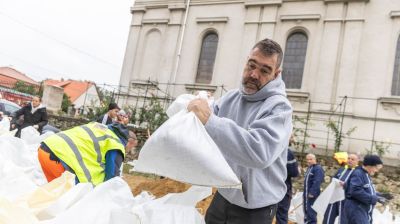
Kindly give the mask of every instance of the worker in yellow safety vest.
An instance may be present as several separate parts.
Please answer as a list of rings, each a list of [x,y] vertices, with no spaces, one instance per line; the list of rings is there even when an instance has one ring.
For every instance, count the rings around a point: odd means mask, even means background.
[[[125,126],[119,123],[113,123],[107,126],[96,122],[93,122],[88,124],[76,127],[50,136],[43,141],[38,151],[38,157],[43,171],[48,181],[49,182],[58,177],[65,171],[73,172],[76,176],[76,182],[80,182],[84,183],[88,182],[97,185],[120,174],[120,168],[126,152],[130,150],[133,146],[130,138],[134,138],[134,133],[129,131]]]

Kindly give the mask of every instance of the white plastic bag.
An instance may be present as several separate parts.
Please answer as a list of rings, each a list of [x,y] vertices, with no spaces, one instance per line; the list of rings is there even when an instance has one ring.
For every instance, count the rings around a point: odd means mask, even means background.
[[[40,134],[36,129],[31,126],[30,126],[23,128],[21,131],[21,139],[25,140],[28,144],[33,144],[37,142],[37,140],[36,140],[40,135]]]
[[[188,112],[183,110],[173,116],[154,132],[152,136],[147,140],[140,153],[138,160],[134,169],[139,172],[151,173],[171,178],[179,181],[202,186],[212,186],[221,188],[232,187],[240,187],[241,183],[226,161],[215,143],[207,133],[203,125],[193,112]]]
[[[333,178],[331,183],[327,186],[325,190],[321,193],[312,206],[312,209],[317,212],[319,219],[323,219],[326,210],[329,204],[337,202],[345,199],[344,191],[342,186],[340,184],[340,180]]]

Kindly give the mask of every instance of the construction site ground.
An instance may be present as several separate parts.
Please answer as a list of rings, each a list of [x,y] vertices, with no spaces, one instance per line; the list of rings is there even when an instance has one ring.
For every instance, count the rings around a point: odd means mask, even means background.
[[[147,191],[154,195],[157,199],[169,193],[178,193],[183,192],[190,188],[190,184],[181,183],[168,178],[161,178],[157,176],[151,175],[144,175],[133,173],[135,174],[124,174],[123,178],[124,178],[131,188],[132,192],[136,197],[139,193],[143,191]],[[195,206],[203,216],[204,215],[210,204],[213,197],[215,193],[216,189],[213,189],[213,195],[212,195],[201,201]],[[293,224],[291,221],[289,224]]]

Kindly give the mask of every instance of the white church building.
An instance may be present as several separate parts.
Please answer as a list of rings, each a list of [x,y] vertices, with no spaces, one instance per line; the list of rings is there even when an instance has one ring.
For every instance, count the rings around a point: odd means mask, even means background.
[[[217,99],[228,90],[240,87],[241,76],[249,51],[256,42],[265,38],[270,38],[276,41],[282,46],[284,53],[282,77],[286,84],[288,96],[294,108],[294,114],[309,121],[298,125],[307,132],[305,151],[318,150],[323,153],[334,148],[335,136],[326,126],[328,120],[332,119],[343,134],[355,127],[357,128],[349,135],[344,137],[340,150],[363,153],[377,147],[389,149],[384,155],[386,162],[396,165],[400,165],[400,101],[400,0],[137,0],[131,9],[132,21],[120,81],[121,86],[119,101],[121,105],[138,105],[137,100],[150,93],[162,99],[162,95],[175,97],[180,94],[201,90],[211,91]]]

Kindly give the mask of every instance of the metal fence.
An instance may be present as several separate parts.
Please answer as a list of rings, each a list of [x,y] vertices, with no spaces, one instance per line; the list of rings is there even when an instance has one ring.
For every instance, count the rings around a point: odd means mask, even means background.
[[[329,156],[336,151],[358,152],[362,154],[371,153],[379,153],[390,160],[394,160],[393,164],[399,164],[400,152],[400,136],[394,133],[400,129],[400,115],[389,111],[385,109],[379,99],[345,96],[338,98],[336,103],[312,101],[309,98],[305,99],[294,98],[289,95],[289,99],[293,105],[294,111],[293,116],[294,132],[296,141],[295,150],[304,153],[312,152]],[[119,86],[118,91],[114,91],[115,99],[121,105],[128,105],[134,108],[143,108],[149,105],[154,99],[165,110],[175,98],[173,96],[179,93],[194,93],[195,91],[204,90],[213,92],[214,96],[218,98],[227,92],[224,85],[210,87],[206,85],[193,85],[174,83],[161,83],[148,80],[134,82],[129,86]]]
[[[379,154],[389,160],[392,165],[399,164],[400,154],[400,139],[396,133],[400,128],[400,116],[385,109],[379,99],[367,98],[361,98],[345,96],[339,98],[337,103],[316,102],[311,100],[302,101],[290,100],[294,105],[294,114],[293,118],[295,138],[297,142],[295,146],[296,151],[303,153],[314,152],[328,156],[337,151],[344,151],[363,154],[371,153],[375,154]]]
[[[175,100],[174,93],[177,92],[183,92],[191,94],[195,94],[197,91],[204,90],[213,93],[215,97],[220,97],[226,93],[227,91],[224,85],[208,86],[210,85],[192,84],[165,83],[148,80],[137,80],[136,82],[132,82],[130,86],[119,86],[118,91],[114,93],[115,101],[123,105],[129,105],[135,108],[140,108],[150,104],[151,101],[155,99],[158,100],[159,104],[165,109]]]

